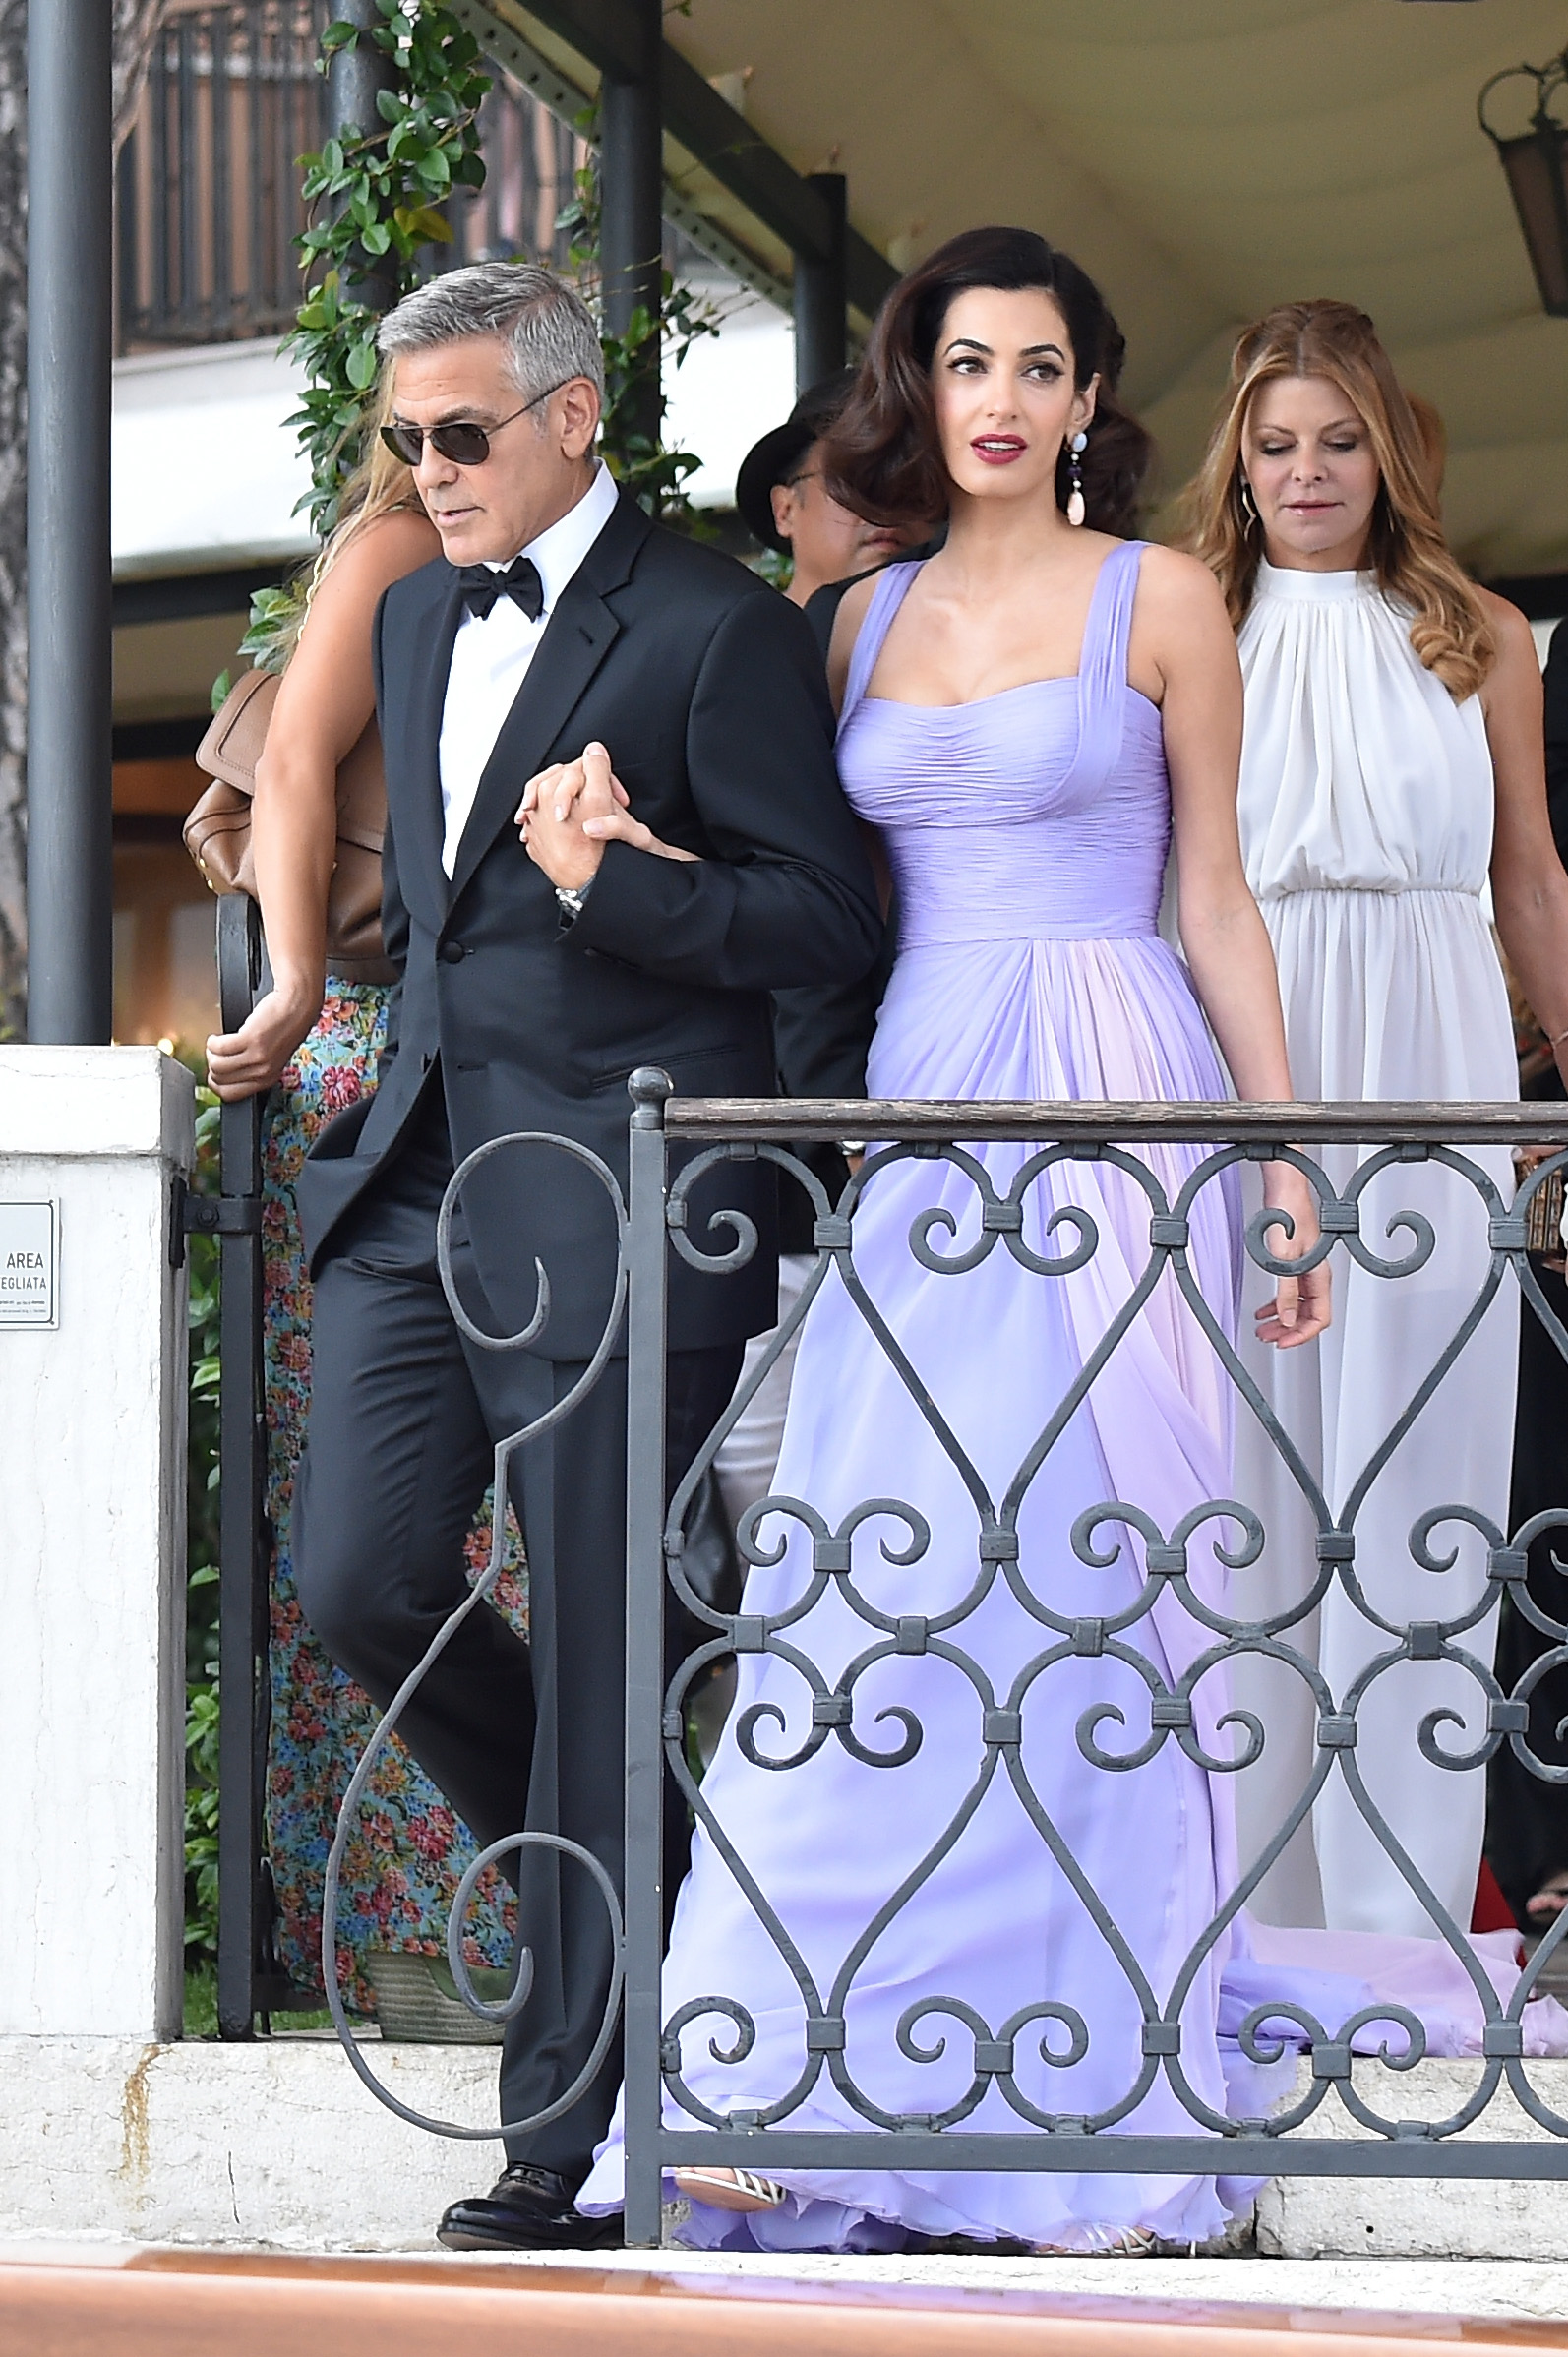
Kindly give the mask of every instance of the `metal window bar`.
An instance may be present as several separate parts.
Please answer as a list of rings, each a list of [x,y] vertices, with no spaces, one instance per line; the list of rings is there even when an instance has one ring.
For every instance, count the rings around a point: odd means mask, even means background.
[[[1473,1303],[1431,1366],[1411,1369],[1411,1401],[1369,1458],[1375,1473],[1434,1396],[1501,1288],[1516,1285],[1566,1360],[1568,1345],[1529,1263],[1529,1205],[1568,1163],[1568,1108],[1537,1105],[1165,1105],[681,1101],[662,1072],[634,1074],[629,1194],[595,1162],[621,1227],[622,1283],[588,1389],[627,1308],[630,1363],[626,1910],[597,1866],[624,1964],[628,2243],[658,2242],[661,2172],[682,2162],[752,2167],[1255,2175],[1568,2178],[1568,2118],[1524,2052],[1522,2011],[1568,1933],[1568,1915],[1539,1945],[1507,2008],[1486,1979],[1463,1926],[1424,1889],[1362,1783],[1357,1803],[1476,1990],[1485,2026],[1468,2097],[1446,2117],[1397,2118],[1348,2042],[1357,2025],[1304,2021],[1296,2092],[1266,2117],[1227,2118],[1197,2096],[1180,2068],[1180,2012],[1194,1960],[1206,1955],[1283,1843],[1289,1821],[1226,1897],[1163,2008],[1144,1983],[1140,2086],[1104,2119],[1050,2115],[1013,2082],[1009,2025],[966,2023],[975,2043],[974,2087],[944,2113],[886,2114],[857,2085],[844,2058],[843,1994],[803,1989],[809,2066],[826,2071],[866,2128],[801,2134],[788,2121],[814,2080],[811,2067],[766,2112],[728,2119],[697,2101],[681,2076],[681,2031],[745,2047],[743,1995],[720,1996],[662,2020],[661,1784],[668,1774],[722,1843],[686,1755],[684,1698],[718,1652],[800,1650],[801,1627],[707,1607],[681,1575],[682,1516],[740,1405],[733,1404],[667,1506],[664,1491],[664,1358],[669,1252],[722,1275],[755,1245],[743,1230],[703,1243],[686,1225],[694,1182],[719,1163],[763,1158],[813,1197],[818,1266],[794,1319],[835,1267],[887,1359],[899,1367],[898,1341],[856,1286],[854,1220],[869,1176],[902,1162],[961,1173],[981,1213],[978,1240],[963,1247],[917,1218],[908,1246],[924,1266],[955,1277],[1000,1250],[1048,1285],[1092,1259],[1098,1239],[1080,1224],[1044,1258],[1025,1241],[1024,1199],[1046,1172],[1099,1164],[1148,1201],[1149,1260],[1013,1481],[1013,1507],[980,1513],[980,1563],[1010,1561],[1003,1523],[1159,1280],[1174,1282],[1238,1393],[1287,1463],[1292,1443],[1245,1370],[1187,1261],[1188,1221],[1204,1190],[1242,1162],[1290,1158],[1309,1176],[1322,1213],[1321,1256],[1395,1284],[1426,1264],[1435,1237],[1418,1211],[1399,1238],[1362,1234],[1367,1187],[1378,1174],[1430,1163],[1473,1191],[1485,1215],[1489,1267]],[[1562,1783],[1568,1772],[1536,1758],[1529,1695],[1546,1668],[1568,1666],[1568,1620],[1543,1613],[1525,1584],[1528,1544],[1568,1525],[1568,1502],[1510,1536],[1466,1505],[1433,1500],[1412,1527],[1413,1560],[1435,1571],[1445,1525],[1467,1523],[1486,1548],[1480,1602],[1449,1618],[1391,1627],[1387,1661],[1453,1659],[1475,1679],[1489,1729],[1480,1749],[1447,1764],[1471,1768],[1507,1742],[1535,1775]],[[1489,1622],[1506,1591],[1547,1645],[1511,1696],[1464,1640]],[[1354,1599],[1355,1518],[1370,1475],[1335,1516],[1305,1479],[1327,1575]],[[884,1140],[835,1206],[795,1151],[803,1142]],[[1173,1534],[1147,1530],[1149,1592],[1168,1579],[1193,1613],[1184,1548],[1212,1514],[1213,1500]],[[337,1872],[361,1789],[428,1656],[410,1676],[352,1778],[329,1867],[328,1953]],[[1195,1757],[1191,1702],[1144,1661],[1154,1730]],[[1177,2096],[1192,2133],[1116,2134],[1116,2126],[1160,2078]],[[1351,1759],[1359,1687],[1318,1706],[1326,1775]],[[1505,1194],[1475,1150],[1522,1143],[1550,1146],[1550,1160]],[[385,2103],[435,2133],[482,2141],[498,2130],[421,2118],[383,2088],[333,2002],[352,2067]],[[1259,1648],[1238,1593],[1204,1620],[1216,1638],[1207,1665]],[[664,1687],[662,1630],[672,1593],[707,1636]],[[1031,1149],[1007,1196],[999,1196],[970,1148],[993,1139]],[[1173,1201],[1139,1149],[1174,1143],[1201,1148]],[[899,1375],[955,1463],[963,1450],[907,1361]],[[822,1741],[845,1739],[859,1668],[830,1692]],[[1333,2087],[1361,2135],[1302,2133]],[[997,2087],[1019,2126],[977,2133],[962,2123]],[[1017,1752],[1019,1713],[989,1711],[984,1751]],[[479,2012],[461,1969],[460,1934],[471,1875],[454,1904],[448,1950],[458,1987]],[[1131,1502],[1106,1500],[1071,1535],[1080,1556],[1096,1520],[1131,1522]],[[1083,1649],[1037,1593],[1031,1614],[1064,1653]],[[824,1529],[823,1579],[850,1574],[848,1538]],[[1326,1147],[1362,1148],[1352,1177],[1336,1188],[1322,1166]],[[1500,2133],[1487,2108],[1501,2091],[1526,2115],[1527,2134]],[[1253,1267],[1278,1272],[1259,1214],[1245,1238]],[[935,1990],[910,2014],[940,2014],[945,2033],[967,2015]],[[846,1580],[842,1591],[874,1637],[892,1627]],[[943,1619],[946,1658],[975,1672],[953,1638],[975,1600]],[[1270,2001],[1239,2033],[1269,2046],[1262,2023],[1292,2009]],[[750,1904],[783,1953],[765,1891],[750,1888]],[[506,1148],[497,1140],[454,1175],[448,1214],[479,1160]],[[757,1506],[741,1526],[742,1549],[758,1561]],[[1380,2007],[1376,2019],[1421,2038],[1417,2019]],[[498,1445],[497,1484],[529,1432]],[[663,2123],[671,2098],[692,2125]],[[1108,1916],[1101,1929],[1114,1956],[1119,1935]],[[558,1138],[561,1153],[593,1162],[580,1147]],[[1058,1843],[1031,1811],[1059,1867]]]
[[[218,321],[227,321],[232,311],[232,241],[231,218],[233,163],[231,151],[234,110],[227,97],[231,82],[229,39],[232,21],[220,11],[211,18],[210,30],[213,102],[211,108],[211,183],[212,195],[210,276],[211,316]]]

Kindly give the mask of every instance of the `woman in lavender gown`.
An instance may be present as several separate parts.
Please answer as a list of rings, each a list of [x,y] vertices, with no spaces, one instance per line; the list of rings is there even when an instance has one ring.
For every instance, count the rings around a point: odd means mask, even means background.
[[[1274,965],[1236,845],[1239,668],[1217,585],[1193,559],[1126,540],[1148,443],[1114,401],[1122,339],[1085,273],[1033,233],[994,228],[953,239],[892,296],[826,458],[839,496],[875,520],[949,522],[938,556],[885,569],[845,597],[832,645],[845,791],[883,841],[900,902],[900,949],[870,1060],[869,1094],[900,1098],[1218,1100],[1229,1075],[1242,1098],[1291,1095]],[[842,1976],[843,2063],[873,2105],[926,2117],[971,2085],[972,2040],[947,2009],[912,2033],[938,2061],[900,2051],[899,2019],[918,1999],[960,1999],[990,2026],[1046,2000],[1074,2010],[1088,2041],[1081,2060],[1047,2064],[1038,2044],[1070,2045],[1062,2019],[1017,2036],[1017,2087],[1049,2112],[1097,2115],[1137,2085],[1143,2008],[1083,1894],[1099,1895],[1160,2005],[1236,1880],[1224,1785],[1168,1735],[1124,1773],[1090,1765],[1075,1730],[1095,1711],[1107,1749],[1131,1753],[1150,1732],[1149,1685],[1125,1662],[1087,1648],[1050,1667],[1026,1693],[1012,1773],[984,1739],[976,1684],[936,1652],[881,1660],[856,1683],[853,1727],[784,1774],[755,1763],[795,1753],[813,1726],[811,1690],[777,1653],[742,1654],[737,1702],[712,1766],[665,1973],[664,2015],[716,1991],[746,2007],[756,2036],[732,2062],[733,2022],[713,2003],[682,2032],[684,2082],[716,2114],[776,2103],[813,2062],[800,1984],[730,1870],[707,1812],[774,1908],[822,1998]],[[853,1221],[859,1276],[968,1457],[967,1481],[835,1273],[818,1290],[805,1322],[774,1495],[809,1501],[833,1529],[865,1499],[906,1499],[931,1527],[923,1552],[894,1516],[863,1521],[852,1541],[853,1582],[883,1612],[934,1617],[984,1592],[953,1634],[1004,1704],[1018,1669],[1053,1641],[1026,1599],[1071,1620],[1130,1613],[1122,1636],[1173,1688],[1211,1639],[1168,1587],[1141,1612],[1142,1541],[1120,1523],[1081,1561],[1068,1537],[1086,1509],[1124,1500],[1168,1537],[1186,1512],[1228,1494],[1231,1421],[1226,1372],[1169,1277],[1163,1279],[1008,1516],[1007,1486],[1149,1259],[1149,1200],[1106,1164],[1056,1164],[1027,1191],[1023,1239],[1059,1257],[1078,1240],[1062,1205],[1092,1216],[1099,1248],[1074,1276],[1041,1277],[998,1249],[964,1276],[933,1273],[910,1252],[911,1224],[936,1207],[932,1245],[955,1255],[980,1234],[976,1186],[952,1164],[903,1160],[870,1174]],[[723,2171],[681,2172],[693,2241],[864,2250],[955,2235],[1057,2249],[1131,2249],[1217,2233],[1227,2210],[1215,2178],[912,2172],[786,2172],[781,2187]],[[1221,1325],[1234,1327],[1240,1260],[1236,1194],[1211,1183],[1194,1205],[1189,1261]],[[798,1516],[766,1516],[743,1609],[779,1613],[811,1580],[811,1540]],[[1218,1947],[1198,1971],[1181,2014],[1181,2065],[1198,2095],[1223,2112]],[[788,1634],[831,1683],[874,1636],[832,1584]],[[1281,1348],[1306,1341],[1328,1321],[1326,1272],[1281,1280],[1257,1326]],[[866,2128],[824,2069],[783,2127]],[[951,1822],[959,1836],[845,1975],[855,1943]],[[1193,2128],[1162,2068],[1122,2127],[1179,2133]],[[1300,1252],[1317,1235],[1309,1190],[1288,1166],[1267,1173]],[[619,2123],[578,2201],[595,2214],[621,2206]],[[1185,968],[1155,925],[1174,823]],[[1219,1601],[1214,1542],[1237,1534],[1212,1522],[1191,1547],[1193,1587]],[[998,1143],[971,1149],[1001,1197],[1031,1149]],[[1174,1146],[1146,1152],[1170,1199],[1200,1156]],[[1024,2125],[994,2084],[965,2126],[999,2131]],[[916,1715],[923,1739],[902,1766],[870,1764],[901,1739],[895,1709]],[[998,1519],[1017,1528],[1016,1568],[977,1541]],[[1211,1676],[1195,1698],[1200,1738],[1226,1708]],[[1056,1834],[1055,1853],[1019,1798],[1025,1782]]]

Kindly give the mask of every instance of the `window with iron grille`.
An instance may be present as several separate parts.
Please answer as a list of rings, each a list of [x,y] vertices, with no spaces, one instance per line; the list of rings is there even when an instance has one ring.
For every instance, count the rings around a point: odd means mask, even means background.
[[[117,183],[117,350],[273,337],[291,327],[299,293],[297,237],[306,225],[297,158],[321,146],[328,132],[327,83],[315,68],[331,0],[223,0],[189,6],[172,0],[159,26],[138,113],[120,153]],[[426,249],[421,259],[429,275],[466,261],[521,254],[565,263],[566,243],[554,226],[586,151],[580,139],[499,67],[489,66],[494,84],[480,117],[488,176],[483,190],[456,192],[450,211],[454,242]]]

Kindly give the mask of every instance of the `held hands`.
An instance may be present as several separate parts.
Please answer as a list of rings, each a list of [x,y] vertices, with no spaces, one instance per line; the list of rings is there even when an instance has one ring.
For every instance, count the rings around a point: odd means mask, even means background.
[[[514,816],[526,852],[553,884],[567,890],[586,886],[597,872],[606,842],[619,840],[656,856],[691,862],[696,855],[662,843],[645,824],[631,816],[627,791],[613,772],[607,748],[590,742],[576,761],[553,765],[529,779]]]
[[[261,998],[237,1033],[211,1036],[207,1043],[209,1080],[220,1100],[233,1103],[266,1091],[277,1083],[296,1048],[311,1030],[321,1010],[323,990],[288,991],[277,984]]]
[[[1283,1349],[1297,1347],[1322,1333],[1331,1321],[1331,1278],[1327,1260],[1297,1277],[1280,1277],[1274,1299],[1254,1312],[1257,1339]],[[1282,1226],[1269,1229],[1264,1240],[1274,1258],[1297,1259],[1310,1251],[1320,1239],[1315,1200],[1305,1177],[1292,1165],[1280,1163],[1265,1166],[1265,1198],[1268,1206],[1286,1211],[1294,1224],[1294,1234],[1287,1238]]]

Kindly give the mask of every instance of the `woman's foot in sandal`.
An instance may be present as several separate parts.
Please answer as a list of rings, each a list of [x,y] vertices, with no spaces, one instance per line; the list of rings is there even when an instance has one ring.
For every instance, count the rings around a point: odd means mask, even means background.
[[[1547,1929],[1568,1905],[1568,1868],[1549,1877],[1526,1903],[1526,1912],[1532,1921]]]
[[[675,2170],[673,2179],[680,2195],[718,2209],[743,2213],[756,2213],[776,2208],[784,2202],[786,2189],[775,2182],[746,2169],[710,2169],[692,2167]]]
[[[1131,2226],[1123,2228],[1094,2228],[1088,2230],[1092,2239],[1077,2244],[1046,2243],[1035,2246],[1036,2255],[1078,2258],[1101,2257],[1142,2257],[1154,2255],[1159,2240],[1151,2229]]]

